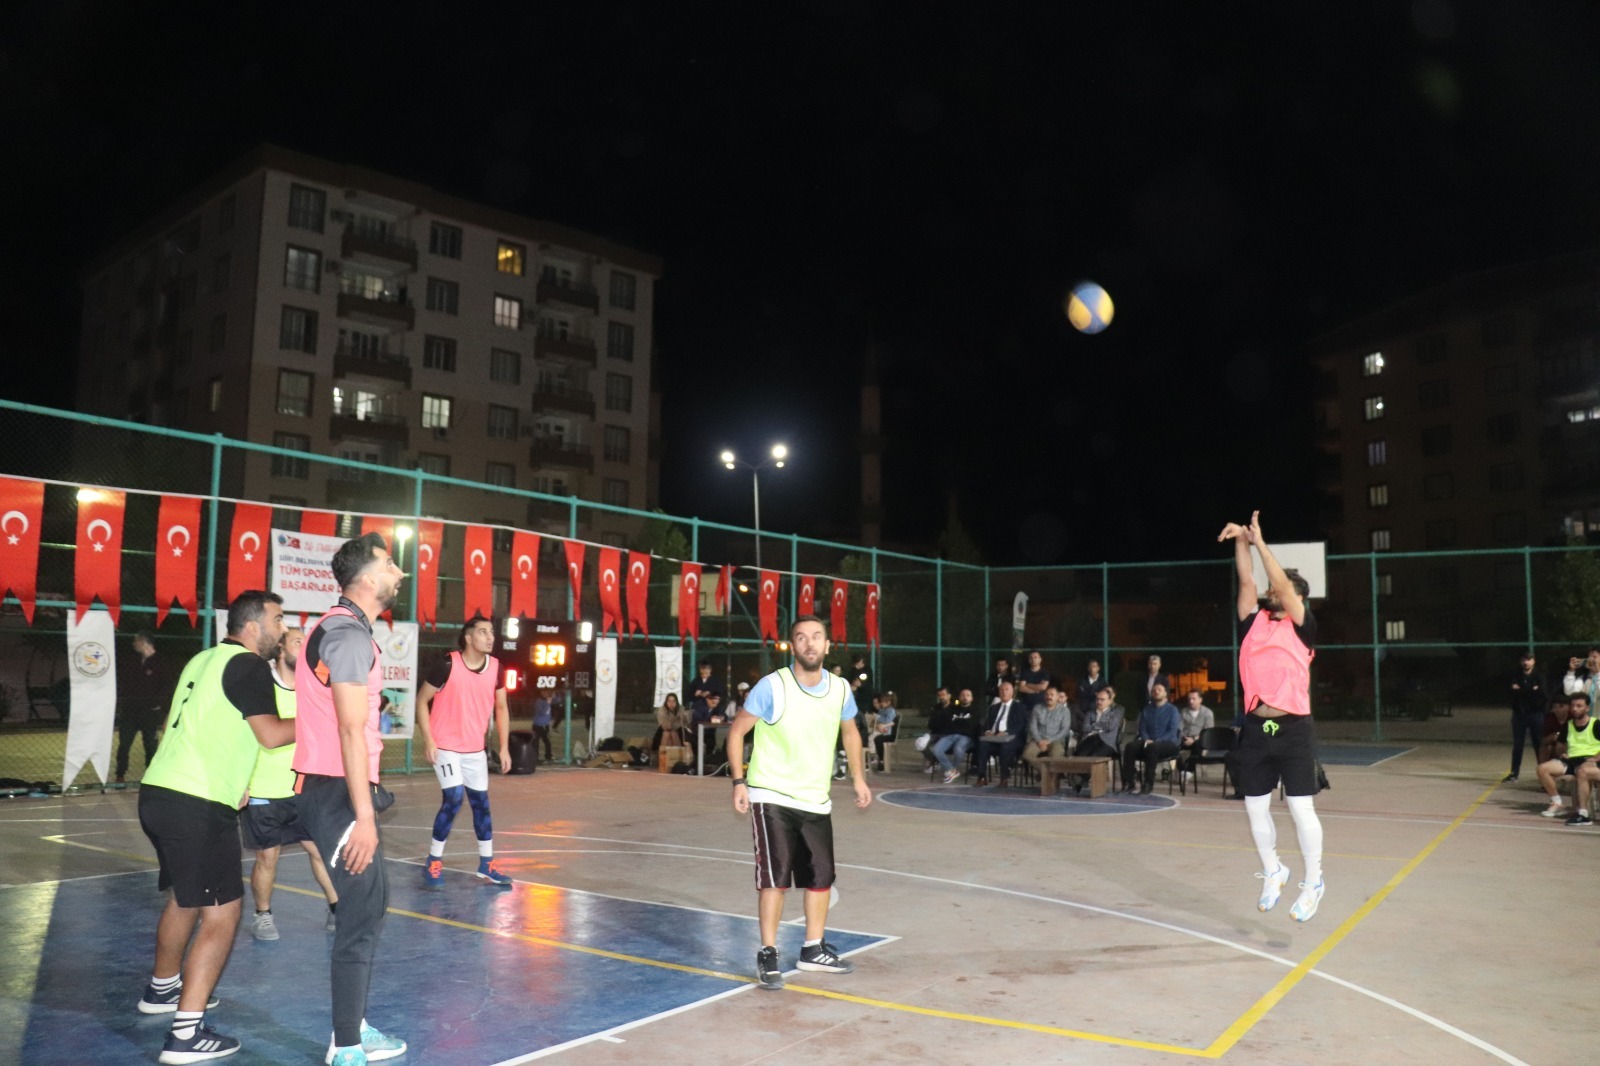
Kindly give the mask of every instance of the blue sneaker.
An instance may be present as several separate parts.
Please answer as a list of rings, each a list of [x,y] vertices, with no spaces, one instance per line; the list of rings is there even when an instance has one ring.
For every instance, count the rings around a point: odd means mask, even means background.
[[[180,1039],[170,1031],[158,1059],[160,1063],[177,1066],[230,1056],[240,1050],[241,1045],[239,1040],[219,1034],[202,1023],[196,1026],[194,1033],[187,1039]]]
[[[1316,913],[1325,890],[1325,882],[1319,879],[1314,885],[1302,881],[1299,886],[1303,891],[1291,909],[1291,917],[1298,922],[1305,922],[1310,920]]]
[[[497,860],[489,857],[481,857],[477,872],[477,876],[499,886],[508,886],[513,883],[512,879],[501,870]]]
[[[404,1040],[384,1034],[363,1020],[361,1030],[361,1045],[359,1049],[351,1048],[339,1050],[334,1047],[331,1039],[325,1062],[329,1066],[361,1066],[366,1063],[388,1060],[405,1054],[408,1045]]]
[[[141,999],[136,1008],[142,1013],[150,1015],[176,1013],[181,994],[182,984],[180,982],[167,992],[158,992],[152,984],[147,983]],[[208,998],[206,1009],[212,1009],[218,1006],[219,1000],[213,995]]]
[[[423,878],[425,887],[432,888],[441,888],[444,883],[444,874],[442,860],[437,858],[430,858],[423,869]]]

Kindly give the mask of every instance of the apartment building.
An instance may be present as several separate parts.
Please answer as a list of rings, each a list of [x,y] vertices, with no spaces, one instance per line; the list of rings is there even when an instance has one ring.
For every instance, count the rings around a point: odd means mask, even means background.
[[[656,505],[658,474],[652,456],[653,289],[663,266],[658,258],[587,233],[466,201],[390,175],[264,145],[197,188],[97,260],[86,273],[77,405],[83,411],[268,443],[294,451],[359,459],[400,471],[423,470],[492,485],[531,489],[644,509]],[[342,471],[284,456],[250,458],[227,491],[251,498],[349,511],[409,513],[413,504],[409,481],[374,472]],[[566,532],[568,509],[473,491],[435,491],[426,501],[427,512]],[[586,535],[620,544],[633,524],[603,517],[585,525]]]

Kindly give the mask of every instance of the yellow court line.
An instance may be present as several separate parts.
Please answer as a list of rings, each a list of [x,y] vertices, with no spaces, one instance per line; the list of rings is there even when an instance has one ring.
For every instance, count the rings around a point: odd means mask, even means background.
[[[1457,829],[1480,807],[1497,788],[1497,784],[1489,787],[1462,813],[1426,845],[1379,890],[1271,989],[1231,1025],[1203,1052],[1207,1058],[1219,1058],[1229,1050],[1252,1028],[1327,955],[1363,921],[1402,883]]]
[[[61,835],[50,835],[39,838],[45,841],[91,850],[131,860],[148,865],[156,865],[157,861],[154,857],[132,853],[71,840]]]

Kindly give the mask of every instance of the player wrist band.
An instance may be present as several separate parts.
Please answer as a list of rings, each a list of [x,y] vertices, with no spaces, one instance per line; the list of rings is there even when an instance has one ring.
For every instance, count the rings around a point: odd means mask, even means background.
[[[731,781],[732,786],[746,785],[746,779],[742,778],[736,778]]]

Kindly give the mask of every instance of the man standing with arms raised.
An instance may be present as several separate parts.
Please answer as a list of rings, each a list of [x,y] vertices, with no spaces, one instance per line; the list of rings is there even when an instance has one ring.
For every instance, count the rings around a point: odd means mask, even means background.
[[[865,809],[873,799],[864,777],[862,741],[853,721],[858,709],[847,683],[822,668],[830,644],[824,624],[815,616],[801,616],[790,627],[793,663],[758,680],[729,731],[726,748],[736,813],[751,813],[755,851],[761,945],[756,960],[760,988],[772,990],[784,987],[776,943],[787,888],[804,888],[805,940],[797,965],[802,970],[847,974],[854,969],[824,939],[831,890],[835,879],[830,789],[834,754],[841,739],[847,756],[857,807]],[[754,731],[749,771],[744,768],[743,739]]]
[[[406,1042],[386,1036],[366,1023],[365,1014],[372,962],[388,903],[386,868],[375,816],[393,803],[393,796],[378,784],[382,744],[380,726],[382,679],[379,648],[373,637],[371,619],[393,606],[403,575],[388,553],[382,535],[370,533],[346,542],[331,560],[331,570],[342,591],[341,599],[308,631],[296,672],[297,705],[295,770],[299,817],[325,861],[340,904],[331,965],[334,1034],[325,1062],[334,1066],[359,1066],[404,1054]]]

